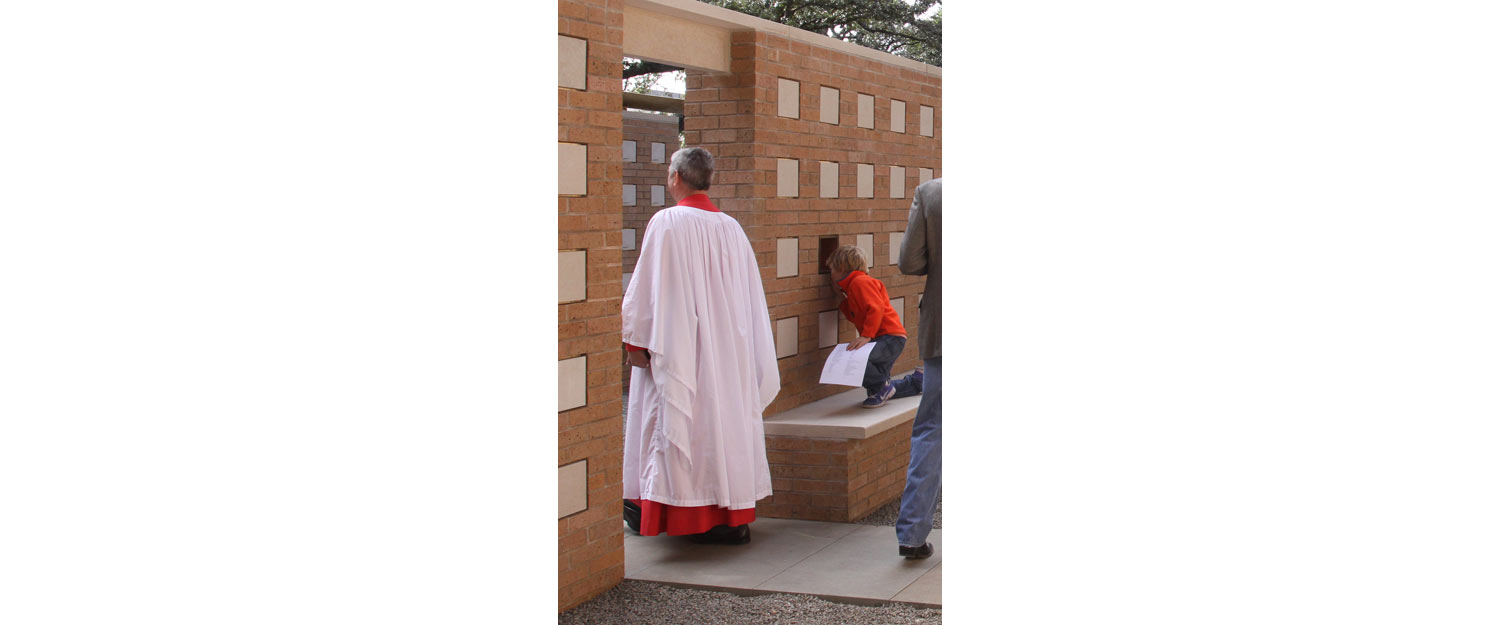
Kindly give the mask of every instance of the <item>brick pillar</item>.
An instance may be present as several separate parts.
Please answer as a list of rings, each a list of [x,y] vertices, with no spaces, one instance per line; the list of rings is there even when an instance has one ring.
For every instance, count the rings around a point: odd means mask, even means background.
[[[558,134],[561,169],[564,149],[582,145],[586,155],[586,188],[583,193],[560,192],[558,206],[558,238],[560,272],[565,254],[583,253],[587,259],[582,265],[583,299],[559,299],[559,385],[575,384],[577,380],[565,379],[563,362],[583,363],[584,403],[576,406],[560,392],[558,420],[558,457],[560,481],[565,474],[575,481],[560,483],[560,491],[582,479],[587,504],[580,510],[570,510],[558,519],[558,607],[562,612],[614,586],[623,580],[624,558],[621,501],[622,496],[621,453],[623,447],[620,357],[622,120],[621,71],[623,32],[623,0],[558,0],[560,45],[586,46],[586,79],[581,88],[559,85]],[[561,500],[583,502],[576,489]],[[578,281],[560,274],[560,288]],[[560,76],[566,70],[560,53]]]

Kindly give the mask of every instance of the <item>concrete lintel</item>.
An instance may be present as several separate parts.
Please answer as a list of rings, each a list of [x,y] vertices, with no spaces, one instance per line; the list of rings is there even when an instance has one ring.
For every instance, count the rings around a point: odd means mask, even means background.
[[[693,0],[625,0],[627,26],[625,53],[631,57],[630,28],[631,8],[641,12],[652,13],[723,30],[729,32],[751,30],[766,32],[813,45],[909,69],[941,78],[942,68],[832,38],[822,34],[806,31],[782,24]],[[648,60],[670,63],[674,61],[653,58]]]
[[[628,5],[624,9],[624,34],[622,50],[624,55],[686,68],[718,73],[730,72],[730,30],[699,21],[684,19],[679,16],[650,9]]]

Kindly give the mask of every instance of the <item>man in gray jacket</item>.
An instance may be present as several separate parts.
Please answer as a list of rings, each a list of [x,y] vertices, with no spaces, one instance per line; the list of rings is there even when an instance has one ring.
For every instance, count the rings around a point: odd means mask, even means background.
[[[919,354],[924,364],[923,393],[913,425],[909,468],[896,527],[900,555],[910,559],[929,558],[935,550],[927,539],[932,529],[941,483],[941,299],[942,289],[941,214],[942,178],[937,178],[917,186],[899,257],[899,268],[902,274],[927,276],[923,296],[919,303],[920,319],[918,336]]]

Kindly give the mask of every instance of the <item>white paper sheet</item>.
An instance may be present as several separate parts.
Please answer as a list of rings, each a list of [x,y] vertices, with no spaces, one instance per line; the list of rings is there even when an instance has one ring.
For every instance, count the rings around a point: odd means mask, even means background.
[[[871,342],[854,351],[848,350],[848,343],[842,343],[835,346],[825,364],[819,382],[825,384],[833,384],[851,386],[861,386],[868,360],[875,346],[875,342]]]

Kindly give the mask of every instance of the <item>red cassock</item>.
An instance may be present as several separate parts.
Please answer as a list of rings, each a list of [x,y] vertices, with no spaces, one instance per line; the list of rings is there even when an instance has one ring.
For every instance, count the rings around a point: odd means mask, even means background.
[[[677,536],[703,533],[718,525],[738,526],[754,522],[756,517],[754,508],[736,510],[715,506],[678,507],[647,500],[631,500],[641,507],[640,535],[651,536],[662,534]]]

